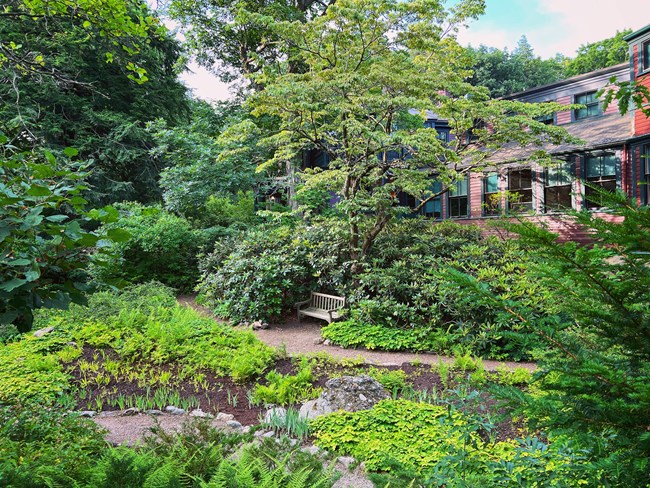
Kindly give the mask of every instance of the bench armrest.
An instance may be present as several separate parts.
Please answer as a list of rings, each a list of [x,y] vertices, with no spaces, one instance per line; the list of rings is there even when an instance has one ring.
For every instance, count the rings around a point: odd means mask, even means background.
[[[311,300],[309,300],[311,299],[299,302],[298,302],[294,304],[294,308],[299,309],[303,306],[309,304]]]

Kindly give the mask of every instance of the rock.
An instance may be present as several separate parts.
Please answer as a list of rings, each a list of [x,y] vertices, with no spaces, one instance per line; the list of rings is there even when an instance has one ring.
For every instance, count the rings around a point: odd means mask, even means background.
[[[350,470],[351,466],[355,463],[356,459],[350,456],[341,456],[343,457],[339,457],[337,461],[342,465],[345,469]]]
[[[235,420],[230,420],[226,422],[226,425],[232,428],[237,429],[241,428],[242,426],[243,425],[239,422]]]
[[[262,329],[262,321],[257,320],[257,321],[252,322],[252,329],[254,330],[258,330]]]
[[[182,415],[186,413],[184,409],[173,406],[167,406],[165,409],[166,412],[171,414],[174,415]]]
[[[241,428],[241,432],[245,434],[248,434],[251,430],[251,426],[244,426]]]
[[[66,343],[68,344],[67,345],[75,348],[78,347],[77,343],[74,341],[70,341]]]
[[[197,408],[192,411],[189,415],[193,417],[204,418],[212,418],[212,415],[208,413],[204,412],[199,408]]]
[[[264,420],[264,424],[269,424],[273,422],[282,422],[286,419],[287,411],[285,408],[279,407],[275,407],[270,409],[265,413]]]
[[[317,446],[313,445],[309,446],[307,446],[302,448],[301,450],[311,455],[315,456],[321,453],[321,449]]]
[[[79,414],[82,417],[91,418],[96,416],[97,412],[95,411],[85,410],[87,411],[80,411]]]
[[[137,415],[140,411],[138,408],[134,407],[123,410],[124,411],[120,412],[119,416],[132,416]]]
[[[234,415],[225,413],[219,412],[216,417],[216,420],[219,421],[225,422],[230,421],[235,419]]]
[[[270,324],[269,324],[266,322],[262,322],[260,326],[260,329],[265,330],[270,328]]]
[[[340,410],[352,412],[369,409],[382,400],[390,398],[388,391],[377,381],[366,375],[359,376],[346,376],[331,379],[325,384],[325,389],[319,398],[304,403],[299,412],[299,416],[304,419],[311,419]]]
[[[163,415],[163,412],[160,410],[154,409],[150,409],[145,411],[145,414],[155,416]]]
[[[331,344],[331,341],[329,339],[325,339],[323,342],[323,345],[328,346],[332,345]]]
[[[33,336],[36,337],[41,337],[52,332],[54,329],[54,327],[45,327],[34,332]]]
[[[319,337],[315,339],[314,339],[313,343],[315,344],[313,345],[319,345],[324,343],[324,338],[320,337]]]
[[[264,436],[266,432],[262,430],[258,430],[254,433],[254,437],[259,438]]]
[[[265,432],[262,436],[262,437],[269,438],[276,436],[274,431],[268,431],[270,432]]]

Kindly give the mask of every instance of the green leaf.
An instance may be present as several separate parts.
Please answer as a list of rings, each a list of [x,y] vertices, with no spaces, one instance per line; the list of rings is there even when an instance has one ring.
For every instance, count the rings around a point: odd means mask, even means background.
[[[69,157],[73,157],[78,155],[79,154],[78,150],[72,147],[66,147],[64,150],[64,154]]]
[[[43,196],[48,196],[52,194],[51,190],[48,188],[44,186],[36,185],[32,185],[26,192],[27,195],[32,196],[42,197]]]
[[[107,237],[117,243],[122,242],[127,242],[131,238],[131,234],[127,231],[123,229],[111,229],[107,231]]]
[[[8,281],[1,284],[0,285],[0,290],[4,290],[5,291],[10,292],[28,282],[24,279],[15,278],[13,279]]]
[[[31,265],[32,261],[28,259],[20,258],[22,259],[17,259],[9,261],[4,262],[10,266],[24,266]]]
[[[51,222],[60,223],[70,218],[66,215],[61,214],[58,214],[54,215],[48,216],[44,219]]]

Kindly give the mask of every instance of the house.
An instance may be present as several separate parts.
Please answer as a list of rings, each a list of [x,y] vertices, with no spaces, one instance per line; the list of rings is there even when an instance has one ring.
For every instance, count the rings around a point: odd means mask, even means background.
[[[435,219],[453,219],[461,223],[477,224],[488,229],[487,222],[506,214],[518,213],[543,224],[559,235],[561,240],[589,241],[589,236],[564,216],[567,209],[581,210],[586,209],[608,219],[615,218],[600,209],[590,197],[593,190],[583,182],[608,190],[620,189],[643,205],[650,205],[650,119],[638,109],[620,116],[615,99],[605,111],[596,95],[613,77],[618,81],[635,80],[650,88],[650,25],[628,35],[625,39],[630,45],[630,62],[584,74],[508,96],[504,99],[535,103],[554,102],[566,105],[581,104],[583,108],[558,112],[540,121],[564,127],[572,135],[583,141],[582,145],[567,144],[545,148],[558,165],[546,168],[534,163],[522,165],[529,155],[530,149],[518,147],[507,147],[497,152],[490,160],[492,167],[481,173],[472,173],[463,181],[458,182],[449,192],[430,203],[430,210],[420,213]],[[407,196],[400,196],[400,205],[412,205]],[[441,121],[427,121],[434,124]]]
[[[583,141],[583,144],[565,144],[545,147],[557,165],[544,167],[536,163],[522,164],[530,156],[532,149],[515,146],[502,148],[490,158],[491,167],[480,173],[471,173],[447,192],[430,201],[420,209],[420,214],[434,220],[452,219],[461,223],[477,224],[489,230],[487,223],[506,214],[517,213],[544,224],[564,240],[588,241],[590,236],[565,217],[567,209],[581,210],[586,209],[609,219],[614,217],[601,210],[590,197],[593,190],[584,183],[610,190],[620,189],[643,205],[650,205],[650,161],[650,119],[638,109],[621,116],[615,99],[604,111],[597,94],[613,77],[618,81],[635,80],[650,88],[650,25],[625,37],[630,47],[630,61],[504,97],[506,99],[535,103],[554,102],[565,105],[580,104],[583,108],[561,111],[539,121],[565,128],[569,134]],[[434,128],[443,137],[449,137],[449,126],[430,111],[424,126]],[[397,195],[398,204],[414,208],[418,202],[411,196],[403,193]],[[313,153],[311,165],[327,168],[328,162],[321,153]]]

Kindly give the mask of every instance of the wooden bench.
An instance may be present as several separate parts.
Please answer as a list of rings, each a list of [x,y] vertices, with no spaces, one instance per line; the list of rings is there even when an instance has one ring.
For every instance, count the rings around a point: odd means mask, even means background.
[[[295,307],[298,311],[298,322],[304,316],[309,316],[325,320],[329,323],[339,318],[338,310],[345,306],[345,298],[315,292],[311,292],[310,299],[295,304]]]

